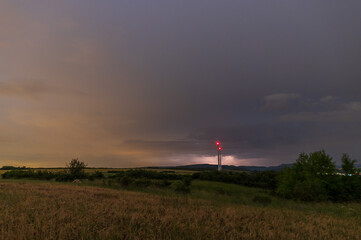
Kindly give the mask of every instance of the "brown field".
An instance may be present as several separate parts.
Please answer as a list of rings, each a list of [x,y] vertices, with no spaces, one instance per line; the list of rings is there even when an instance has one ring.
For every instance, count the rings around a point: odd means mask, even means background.
[[[0,182],[0,239],[218,239],[346,239],[361,239],[360,228],[360,222],[355,218],[344,218],[340,219],[321,213],[307,213],[286,209],[276,209],[254,206],[238,205],[216,206],[211,201],[191,199],[184,196],[167,197],[149,194],[67,184],[43,183],[22,183]]]

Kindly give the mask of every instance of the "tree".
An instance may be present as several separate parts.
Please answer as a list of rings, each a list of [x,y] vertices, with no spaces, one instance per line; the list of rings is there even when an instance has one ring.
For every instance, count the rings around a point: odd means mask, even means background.
[[[342,157],[342,166],[343,172],[344,172],[346,176],[355,175],[357,173],[357,169],[355,167],[356,160],[351,160],[348,154],[344,153]]]
[[[324,150],[308,153],[301,153],[292,168],[284,170],[282,174],[278,177],[279,183],[276,192],[280,195],[287,198],[294,198],[308,201],[319,200],[323,200],[327,199],[328,193],[328,189],[333,186],[329,186],[328,179],[336,173],[336,168],[330,156],[326,154]]]
[[[361,199],[361,177],[359,174],[359,169],[355,168],[355,166],[356,160],[351,160],[351,159],[348,154],[344,153],[342,157],[342,167],[343,171],[345,174],[345,176],[342,176],[342,180],[344,196],[347,196],[348,199],[353,200],[357,200]]]
[[[302,173],[313,176],[313,177],[322,178],[322,176],[331,175],[335,173],[336,169],[335,165],[332,161],[332,157],[331,157],[325,153],[325,150],[321,150],[319,151],[313,152],[308,154],[302,153],[300,155],[295,164],[294,163],[294,168],[297,172]]]
[[[72,159],[69,164],[66,165],[68,169],[71,176],[75,178],[83,178],[85,175],[84,170],[87,165],[83,162],[79,161],[77,157],[76,159]]]

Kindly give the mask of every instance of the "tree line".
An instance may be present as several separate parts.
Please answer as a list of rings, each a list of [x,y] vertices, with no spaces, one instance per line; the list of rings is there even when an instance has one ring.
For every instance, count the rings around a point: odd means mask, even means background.
[[[73,181],[76,179],[88,179],[92,181],[96,179],[103,179],[107,178],[109,183],[113,182],[125,187],[133,185],[135,186],[146,187],[151,185],[162,187],[172,186],[182,192],[190,192],[191,180],[202,180],[222,182],[266,189],[273,194],[285,198],[306,201],[350,201],[361,200],[361,182],[360,169],[355,167],[356,160],[351,159],[348,154],[343,154],[342,159],[342,172],[338,171],[335,164],[330,156],[324,150],[308,153],[301,153],[296,161],[292,166],[280,171],[247,172],[206,170],[197,172],[190,175],[179,174],[173,171],[164,171],[160,172],[141,169],[133,169],[122,171],[109,170],[105,176],[102,172],[97,171],[90,173],[85,173],[86,164],[77,159],[73,159],[66,166],[66,171],[38,171],[19,169],[13,169],[2,174],[2,178],[25,178],[62,181]]]

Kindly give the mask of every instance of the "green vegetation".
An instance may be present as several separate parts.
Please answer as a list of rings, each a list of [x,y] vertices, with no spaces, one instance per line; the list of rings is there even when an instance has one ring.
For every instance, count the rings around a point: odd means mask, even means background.
[[[198,172],[193,174],[193,178],[203,180],[220,182],[231,183],[252,187],[257,187],[266,189],[273,190],[277,187],[277,183],[276,179],[278,172],[271,171],[257,172],[244,172],[224,171],[220,172],[215,170],[213,171],[204,171]]]
[[[281,196],[287,198],[297,199],[305,201],[323,201],[327,200],[336,201],[344,201],[361,200],[361,177],[356,170],[354,166],[355,161],[350,161],[348,156],[344,154],[342,160],[345,174],[341,175],[337,174],[336,168],[330,156],[326,154],[324,150],[319,151],[308,154],[302,153],[297,160],[293,167],[285,170],[279,175],[279,183],[276,192]]]
[[[342,167],[344,174],[348,176],[353,175],[359,175],[360,171],[359,169],[355,168],[355,166],[356,160],[351,160],[349,156],[349,155],[344,153],[342,157]]]
[[[0,183],[0,220],[0,235],[2,239],[232,239],[358,239],[361,220],[361,182],[359,170],[355,168],[355,161],[345,154],[342,159],[343,173],[338,172],[331,158],[323,150],[307,154],[301,153],[293,167],[277,172],[199,171],[169,171],[133,169],[119,171],[111,170],[85,169],[86,164],[74,158],[65,169],[48,170],[20,169],[10,169],[3,173]]]
[[[10,168],[6,172],[2,174],[2,179],[9,179],[11,178],[16,179],[29,178],[27,179],[49,180],[54,179],[60,182],[73,181],[76,179],[86,179],[93,180],[99,178],[104,178],[104,173],[97,171],[90,173],[85,173],[84,168],[85,170],[86,164],[83,162],[81,162],[77,159],[72,159],[72,161],[68,164],[66,169],[62,171],[35,170],[30,169],[26,170],[22,170],[26,167],[20,168]]]
[[[113,178],[120,178],[124,176],[127,176],[131,178],[136,178],[136,179],[140,178],[155,179],[162,180],[160,179],[175,180],[179,180],[183,178],[185,174],[178,174],[174,172],[166,171],[159,172],[139,169],[129,169],[131,170],[121,171],[108,171],[108,173],[114,174],[110,176]]]
[[[0,168],[0,170],[13,170],[22,169],[26,169],[26,167],[25,166],[21,167],[8,166],[4,166]]]
[[[220,183],[230,183],[250,187],[256,187],[262,189],[266,194],[254,197],[253,202],[260,203],[266,205],[272,203],[267,198],[276,195],[283,198],[305,201],[331,201],[338,202],[357,201],[361,200],[361,180],[360,171],[354,167],[356,160],[351,160],[347,154],[343,154],[342,161],[343,173],[338,172],[330,156],[323,150],[306,154],[302,152],[294,165],[281,171],[248,172],[230,171],[224,171],[220,172],[215,170],[211,171],[187,172],[167,171],[169,170],[160,171],[137,169],[132,169],[119,171],[111,170],[104,172],[97,171],[96,169],[85,171],[86,164],[76,159],[72,159],[65,170],[61,171],[35,170],[30,169],[26,170],[10,170],[1,175],[3,179],[23,179],[54,180],[60,182],[68,182],[76,180],[79,184],[79,179],[90,185],[101,186],[119,189],[126,189],[135,191],[152,192],[163,192],[171,191],[176,193],[189,194],[193,192],[197,187],[193,187],[193,181],[198,180],[212,182],[213,187]],[[219,187],[216,191],[218,195],[227,195],[227,191]]]
[[[27,178],[31,179],[48,180],[55,178],[61,175],[59,174],[61,173],[56,173],[50,172],[46,170],[42,171],[24,170],[11,170],[13,171],[8,171],[2,174],[2,178],[5,179],[13,178],[16,179]]]
[[[72,159],[69,164],[66,165],[68,169],[69,174],[71,178],[78,179],[85,178],[86,176],[84,170],[86,166],[86,164],[85,163],[78,160],[78,158],[74,159]]]

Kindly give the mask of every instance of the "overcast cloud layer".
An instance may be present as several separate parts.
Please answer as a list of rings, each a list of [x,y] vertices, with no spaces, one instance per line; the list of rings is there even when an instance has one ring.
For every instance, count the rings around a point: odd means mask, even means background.
[[[342,153],[347,152],[354,158],[361,160],[361,1],[270,1],[266,0],[222,1],[160,1],[72,0],[52,1],[5,0],[0,2],[0,165],[63,166],[72,158],[78,157],[92,166],[127,167],[158,165],[178,165],[196,163],[216,163],[214,141],[221,140],[224,144],[225,164],[244,165],[275,165],[294,161],[299,153],[325,149],[338,162]]]

